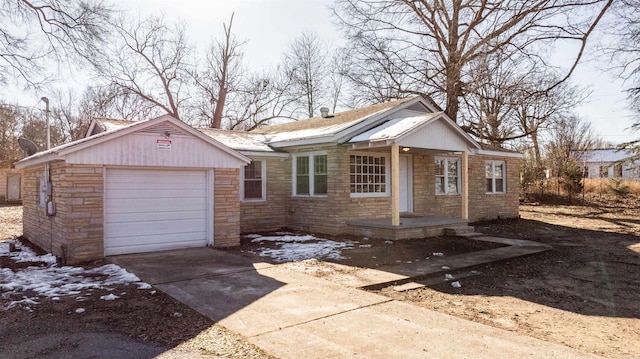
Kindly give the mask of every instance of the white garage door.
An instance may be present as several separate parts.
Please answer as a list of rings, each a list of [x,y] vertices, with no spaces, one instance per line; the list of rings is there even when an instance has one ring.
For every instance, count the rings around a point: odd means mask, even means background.
[[[207,246],[207,210],[207,171],[186,171],[107,169],[105,183],[104,241],[105,245],[105,255],[111,255],[193,247]]]

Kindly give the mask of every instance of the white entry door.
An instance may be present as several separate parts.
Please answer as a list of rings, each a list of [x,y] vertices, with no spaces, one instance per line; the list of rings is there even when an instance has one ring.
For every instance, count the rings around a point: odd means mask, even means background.
[[[207,189],[207,171],[120,169],[107,169],[105,182],[104,207],[104,233],[105,255],[112,255],[194,247],[203,247],[207,245],[207,227],[212,218],[208,216]]]
[[[412,168],[412,163],[410,155],[401,155],[399,158],[399,173],[400,181],[399,185],[400,189],[400,212],[413,212],[413,205],[412,201],[413,197]]]

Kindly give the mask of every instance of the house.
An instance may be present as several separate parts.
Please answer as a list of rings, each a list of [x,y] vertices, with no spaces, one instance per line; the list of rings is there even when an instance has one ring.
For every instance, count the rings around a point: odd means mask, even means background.
[[[18,169],[10,168],[0,168],[0,203],[7,202],[20,202],[22,199],[21,182],[22,175],[22,171]]]
[[[585,178],[605,178],[628,179],[640,180],[640,161],[633,159],[633,153],[628,150],[620,150],[613,148],[607,148],[605,149],[598,149],[582,152],[574,152],[574,156],[583,166],[583,173]]]
[[[330,235],[348,234],[399,239],[439,235],[445,228],[483,219],[518,217],[519,154],[480,145],[429,101],[421,97],[413,97],[345,112],[261,128],[250,132],[193,128],[167,115],[143,122],[95,120],[84,139],[33,155],[16,164],[24,170],[25,192],[24,213],[24,235],[35,243],[72,263],[108,255],[208,245],[219,247],[239,245],[239,233],[272,230],[284,227]]]

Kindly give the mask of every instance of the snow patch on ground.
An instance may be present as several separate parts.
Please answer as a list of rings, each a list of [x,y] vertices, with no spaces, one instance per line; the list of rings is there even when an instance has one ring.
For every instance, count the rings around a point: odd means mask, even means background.
[[[143,282],[135,275],[114,264],[109,264],[91,269],[69,266],[58,266],[54,256],[50,255],[38,256],[32,250],[15,240],[0,242],[0,256],[8,257],[17,262],[35,263],[36,265],[24,267],[15,271],[8,268],[0,268],[0,297],[11,302],[3,309],[7,310],[19,305],[36,304],[39,297],[48,297],[54,300],[59,300],[63,296],[76,296],[76,301],[84,301],[89,294],[85,291],[98,289],[111,290],[110,286],[122,284],[135,284],[141,289],[150,289],[150,285]],[[13,253],[9,251],[11,244],[20,250]],[[30,298],[24,295],[29,292]]]
[[[266,247],[257,249],[253,252],[264,257],[270,257],[279,263],[305,260],[314,258],[319,259],[332,259],[336,260],[345,258],[341,254],[341,250],[354,248],[358,243],[352,241],[340,242],[316,237],[312,235],[293,235],[289,233],[283,233],[279,236],[277,232],[275,236],[265,236],[255,237],[251,241],[255,243],[266,242],[271,242],[273,247]]]

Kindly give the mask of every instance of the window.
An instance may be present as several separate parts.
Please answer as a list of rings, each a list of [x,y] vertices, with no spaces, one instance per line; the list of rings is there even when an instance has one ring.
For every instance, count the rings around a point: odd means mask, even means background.
[[[614,177],[616,178],[620,178],[623,176],[623,172],[622,165],[620,164],[616,164],[614,167]]]
[[[388,161],[385,156],[373,155],[350,155],[350,192],[353,197],[364,196],[377,196],[387,195],[387,169],[386,165]]]
[[[505,168],[505,161],[488,161],[485,163],[486,183],[486,189],[487,193],[506,193]]]
[[[295,156],[294,165],[294,195],[321,196],[327,194],[327,180],[328,176],[327,165],[327,154],[301,154]]]
[[[601,166],[599,167],[600,177],[603,178],[607,178],[609,175],[608,166]]]
[[[241,198],[244,200],[266,200],[266,174],[265,161],[261,160],[253,160],[251,163],[244,167],[242,176],[243,182],[241,187],[242,191]]]
[[[460,160],[456,158],[436,158],[435,163],[436,167],[435,174],[435,193],[438,195],[455,195],[460,194]]]

